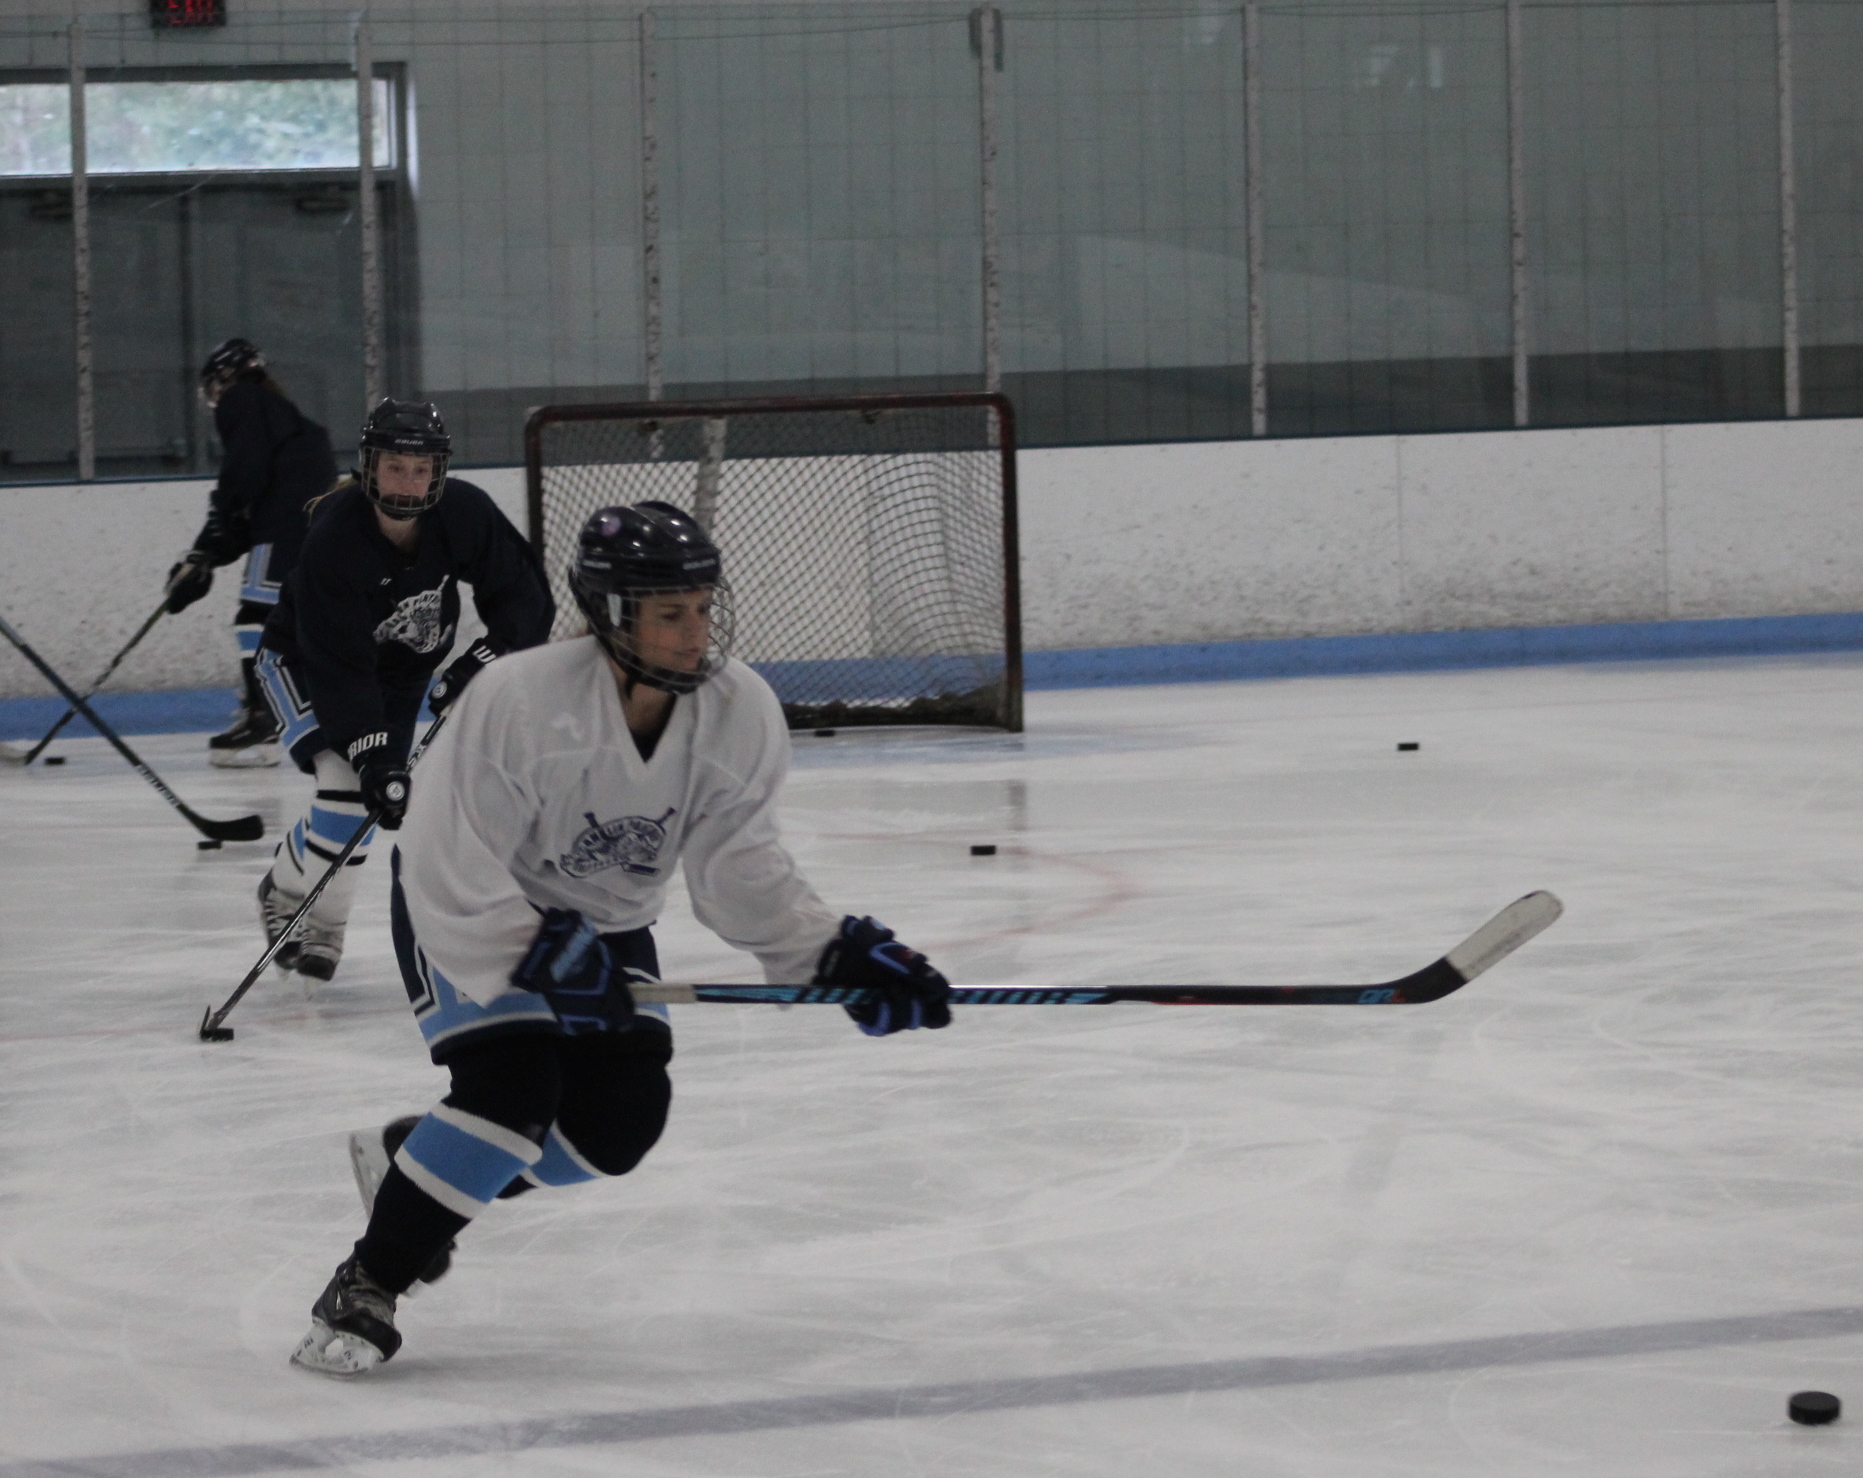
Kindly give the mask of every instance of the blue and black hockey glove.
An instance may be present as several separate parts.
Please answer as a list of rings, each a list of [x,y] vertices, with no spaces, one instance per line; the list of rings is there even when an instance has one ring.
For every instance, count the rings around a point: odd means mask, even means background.
[[[938,1030],[951,1024],[949,982],[924,957],[896,939],[894,933],[870,917],[847,916],[823,952],[813,984],[865,989],[871,993],[865,1002],[843,1008],[868,1036],[881,1036],[922,1027]]]
[[[633,1022],[636,1007],[625,980],[614,970],[608,948],[598,931],[575,910],[547,909],[531,947],[509,978],[514,987],[542,995],[570,1035],[627,1030]]]
[[[482,639],[473,643],[466,652],[450,664],[429,692],[428,703],[431,712],[437,717],[460,696],[467,684],[485,667],[501,655],[486,641]]]
[[[365,736],[351,744],[346,756],[357,775],[359,789],[366,807],[378,813],[378,824],[385,830],[398,830],[404,820],[409,799],[411,782],[405,759],[397,758],[385,732]]]

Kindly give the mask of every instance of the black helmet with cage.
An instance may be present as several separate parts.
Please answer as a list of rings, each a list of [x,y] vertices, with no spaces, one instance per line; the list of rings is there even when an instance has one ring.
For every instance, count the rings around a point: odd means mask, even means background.
[[[674,694],[691,693],[722,668],[730,649],[732,628],[729,587],[723,576],[720,551],[693,517],[672,504],[652,501],[598,510],[584,523],[567,577],[570,590],[593,631],[615,662],[634,681]],[[678,594],[703,590],[711,593],[709,642],[704,657],[692,671],[680,670],[644,661],[637,646],[637,627],[643,597]]]
[[[361,430],[357,478],[366,497],[388,517],[402,521],[414,519],[437,504],[443,491],[452,444],[440,411],[434,404],[383,398],[370,413]],[[431,458],[431,470],[424,493],[410,498],[384,496],[378,479],[378,460],[385,454]]]
[[[233,337],[224,341],[211,352],[202,367],[199,376],[201,395],[210,404],[214,404],[229,386],[242,379],[262,380],[266,373],[266,361],[262,352],[254,343],[242,337]]]

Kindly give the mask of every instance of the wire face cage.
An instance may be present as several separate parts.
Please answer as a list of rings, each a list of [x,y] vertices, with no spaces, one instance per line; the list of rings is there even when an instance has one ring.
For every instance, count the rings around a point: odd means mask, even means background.
[[[691,512],[719,544],[733,593],[737,627],[733,652],[772,683],[793,729],[872,725],[965,724],[1021,731],[1022,697],[1013,410],[1004,396],[982,393],[552,406],[533,411],[526,426],[530,537],[546,566],[558,604],[557,638],[582,630],[565,577],[581,525],[598,508],[659,499]]]

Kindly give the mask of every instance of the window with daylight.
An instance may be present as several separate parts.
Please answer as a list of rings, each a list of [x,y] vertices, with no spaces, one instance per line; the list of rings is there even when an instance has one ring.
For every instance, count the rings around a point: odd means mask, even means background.
[[[356,168],[359,164],[355,82],[338,77],[193,81],[96,81],[86,86],[88,172],[100,174],[291,171]],[[70,173],[69,89],[65,82],[0,84],[0,177],[58,176]],[[381,169],[396,164],[392,83],[379,77],[375,83],[374,164]]]

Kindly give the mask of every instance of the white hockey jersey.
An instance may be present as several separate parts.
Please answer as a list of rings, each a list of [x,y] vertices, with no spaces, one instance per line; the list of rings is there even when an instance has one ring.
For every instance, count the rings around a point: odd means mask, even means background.
[[[679,697],[651,760],[643,760],[625,723],[613,672],[594,637],[585,637],[510,654],[491,664],[471,683],[417,769],[408,814],[398,839],[401,883],[421,950],[459,992],[483,1007],[515,991],[507,979],[535,937],[541,907],[575,909],[604,933],[651,924],[661,911],[670,872],[682,860],[696,917],[731,944],[756,955],[771,983],[807,982],[839,922],[802,876],[779,838],[774,806],[789,763],[789,737],[779,704],[767,682],[735,660],[691,695]]]

